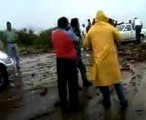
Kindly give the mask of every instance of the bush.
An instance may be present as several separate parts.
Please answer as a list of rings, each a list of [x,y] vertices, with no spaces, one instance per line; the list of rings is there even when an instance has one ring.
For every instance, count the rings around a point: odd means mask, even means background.
[[[17,32],[17,40],[19,45],[22,46],[32,46],[34,42],[38,37],[37,34],[36,36],[32,30],[27,31],[26,29],[22,29],[24,30],[19,30],[21,31]]]
[[[43,47],[41,46],[52,48],[51,39],[51,30],[46,30],[48,31],[42,31],[39,36],[34,42],[34,46],[39,47]]]

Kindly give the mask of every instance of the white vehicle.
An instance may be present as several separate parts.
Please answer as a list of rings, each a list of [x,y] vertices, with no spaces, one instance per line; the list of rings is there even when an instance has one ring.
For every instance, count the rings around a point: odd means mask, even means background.
[[[131,41],[136,41],[136,38],[135,31],[132,26],[131,24],[120,24],[122,25],[118,25],[117,27],[120,32],[122,36],[122,42]],[[145,40],[144,39],[146,36],[146,29],[142,29],[141,34],[141,40]]]
[[[16,72],[16,64],[15,63],[5,52],[1,51],[0,52],[0,91],[4,90],[7,86],[9,82],[9,76],[15,74]]]

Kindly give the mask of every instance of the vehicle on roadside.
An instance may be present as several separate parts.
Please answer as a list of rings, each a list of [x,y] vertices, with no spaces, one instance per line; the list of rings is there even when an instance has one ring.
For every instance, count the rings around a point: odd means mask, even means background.
[[[117,27],[120,32],[122,36],[122,42],[125,42],[136,41],[135,32],[135,31],[132,26],[133,25],[129,24],[125,23],[126,24],[117,25]],[[141,34],[141,42],[144,41],[144,40],[146,36],[146,29],[142,29]]]
[[[0,50],[0,91],[4,90],[8,85],[9,83],[9,76],[14,75],[16,72],[16,65],[13,59],[12,59],[4,52]]]

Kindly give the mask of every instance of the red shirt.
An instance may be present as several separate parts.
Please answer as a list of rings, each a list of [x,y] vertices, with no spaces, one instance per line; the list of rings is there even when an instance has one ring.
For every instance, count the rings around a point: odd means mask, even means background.
[[[66,30],[58,29],[60,30],[53,31],[52,36],[52,43],[56,53],[56,57],[58,58],[69,59],[76,59],[76,57],[77,57],[74,43],[69,33],[70,32],[64,31]]]

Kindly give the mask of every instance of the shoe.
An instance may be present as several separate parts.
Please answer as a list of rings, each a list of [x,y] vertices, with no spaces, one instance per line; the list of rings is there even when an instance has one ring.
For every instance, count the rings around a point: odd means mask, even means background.
[[[85,88],[90,87],[92,86],[92,82],[88,80],[85,81],[87,82],[83,82],[83,85]]]
[[[57,101],[54,105],[55,107],[59,107],[61,105],[59,101]]]
[[[17,69],[20,70],[20,66],[17,66]]]
[[[69,113],[76,113],[80,111],[80,110],[79,106],[73,106],[75,107],[71,106],[73,107],[69,107]]]
[[[102,103],[105,109],[110,109],[111,107],[111,103],[104,100],[102,100]]]
[[[61,107],[62,112],[68,113],[69,111],[69,109],[66,105],[65,107]]]
[[[127,100],[123,103],[121,103],[122,110],[126,110],[127,106],[128,108],[128,104]]]
[[[67,105],[61,105],[61,103],[59,102],[57,102],[53,105],[56,107],[61,107],[61,110],[64,112],[68,112],[69,109]]]
[[[81,91],[84,89],[78,84],[78,90]]]

